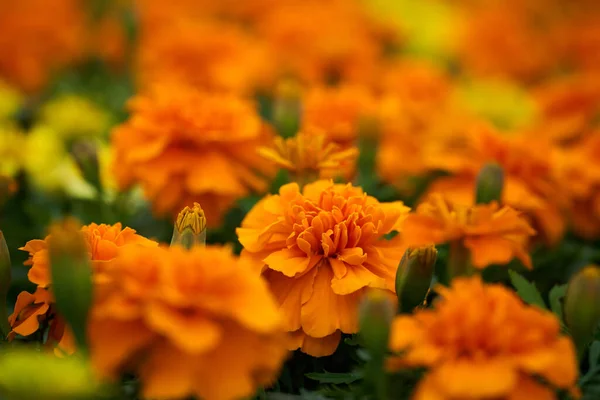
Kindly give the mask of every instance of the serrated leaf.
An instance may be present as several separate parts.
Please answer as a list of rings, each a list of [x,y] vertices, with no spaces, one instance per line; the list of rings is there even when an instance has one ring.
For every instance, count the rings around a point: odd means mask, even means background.
[[[562,321],[564,321],[562,302],[562,298],[566,295],[567,284],[562,284],[564,285],[559,285],[555,286],[550,290],[549,295],[549,299],[550,305],[552,312],[556,314],[560,319]]]
[[[512,284],[523,301],[531,305],[535,305],[544,309],[548,309],[540,293],[536,287],[534,283],[529,282],[521,275],[514,271],[510,270],[509,273],[510,279]]]
[[[313,380],[319,381],[320,383],[339,384],[349,384],[363,378],[362,373],[358,372],[342,373],[331,373],[326,372],[322,373],[308,373],[304,375]]]

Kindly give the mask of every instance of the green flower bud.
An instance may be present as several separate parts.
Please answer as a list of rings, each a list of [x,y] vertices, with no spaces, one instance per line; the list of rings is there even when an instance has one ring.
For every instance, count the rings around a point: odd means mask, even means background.
[[[0,356],[0,398],[12,400],[33,399],[56,400],[70,399],[74,400],[91,399],[97,391],[99,386],[92,373],[88,364],[83,358],[77,357],[60,358],[31,348],[22,347],[2,352]]]
[[[86,349],[86,331],[89,309],[92,304],[93,292],[92,273],[87,245],[78,223],[72,219],[67,219],[51,227],[48,242],[53,290],[58,310],[65,318],[71,327],[79,348]]]
[[[180,245],[187,249],[189,249],[195,246],[204,246],[206,243],[206,218],[204,212],[198,203],[194,203],[192,208],[186,206],[179,214],[176,221],[171,242],[171,246]]]
[[[565,299],[564,310],[565,319],[570,332],[577,347],[581,354],[583,350],[592,339],[594,332],[600,321],[600,268],[592,265],[584,268],[575,274],[569,282]]]
[[[0,231],[0,330],[2,334],[2,338],[5,338],[10,332],[11,328],[8,322],[8,316],[7,312],[6,301],[11,282],[11,264],[9,251],[2,231]]]
[[[499,165],[494,163],[490,163],[483,166],[478,175],[476,183],[476,191],[475,198],[477,204],[487,204],[493,201],[501,201],[504,183],[504,173],[502,167]]]
[[[411,313],[415,308],[423,303],[430,287],[434,272],[434,268],[437,258],[437,251],[434,246],[429,246],[413,249],[408,249],[405,253],[399,265],[396,276],[396,292],[398,299],[400,313]]]

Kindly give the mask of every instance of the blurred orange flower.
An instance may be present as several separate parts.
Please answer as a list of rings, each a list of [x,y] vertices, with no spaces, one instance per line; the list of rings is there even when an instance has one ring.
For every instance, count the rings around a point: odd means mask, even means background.
[[[396,269],[405,249],[399,235],[388,241],[383,236],[397,231],[408,210],[401,202],[383,203],[363,192],[361,188],[322,180],[306,185],[302,192],[295,183],[283,186],[277,195],[266,196],[247,215],[237,233],[240,242],[243,246],[242,258],[250,259],[267,281],[279,304],[285,318],[285,329],[294,335],[293,349],[300,348],[303,352],[316,356],[325,356],[333,353],[337,347],[342,333],[356,333],[358,329],[358,304],[367,287],[385,289],[393,293]]]
[[[143,88],[158,82],[191,85],[198,89],[231,91],[237,93],[252,94],[255,89],[271,84],[274,80],[273,57],[265,43],[233,24],[189,18],[182,16],[176,20],[154,29],[142,30],[137,57],[137,69],[138,81]]]
[[[556,388],[569,389],[575,387],[578,371],[578,367],[574,345],[569,338],[561,335],[560,324],[554,315],[535,307],[525,306],[514,292],[498,284],[486,285],[477,277],[455,279],[450,288],[438,286],[437,290],[440,296],[431,309],[420,310],[410,316],[398,316],[393,322],[390,335],[390,349],[401,354],[388,360],[390,369],[395,370],[403,368],[426,367],[428,371],[417,387],[413,396],[414,400],[437,399],[441,400],[462,399],[556,399],[555,391],[536,377],[540,377]]]
[[[264,282],[255,274],[226,247],[195,247],[189,250],[178,247],[170,248],[147,248],[142,251],[136,246],[125,246],[112,264],[108,283],[102,287],[93,307],[89,330],[92,363],[101,375],[117,378],[123,370],[138,372],[142,383],[142,397],[147,398],[183,398],[194,395],[209,400],[229,400],[252,395],[259,386],[272,383],[287,352],[277,307]]]
[[[57,314],[52,293],[52,288],[48,249],[49,235],[43,240],[32,240],[19,250],[29,251],[29,259],[24,263],[31,266],[28,275],[29,280],[38,286],[35,293],[21,292],[18,297],[13,314],[8,318],[12,328],[9,338],[13,339],[16,335],[29,336],[38,331],[42,322],[47,322],[49,326],[47,345],[53,348],[58,344],[58,352],[64,352],[71,353],[75,351],[75,345],[72,335],[63,318]],[[95,280],[103,282],[106,278],[106,268],[109,261],[116,257],[119,248],[129,244],[136,244],[148,247],[157,246],[157,243],[138,235],[135,230],[127,227],[123,229],[120,223],[114,225],[98,224],[92,223],[81,228],[87,243]]]
[[[279,167],[290,171],[295,182],[307,183],[319,179],[326,179],[342,177],[349,180],[354,174],[359,150],[354,146],[344,149],[329,140],[324,132],[312,133],[301,131],[294,137],[286,139],[278,136],[274,137],[274,147],[260,147],[259,151],[261,155]]]
[[[315,87],[307,91],[302,101],[302,128],[310,130],[315,128],[326,133],[329,139],[343,146],[351,146],[358,138],[360,129],[369,118],[374,120],[376,103],[373,96],[365,86],[346,86],[333,87]]]
[[[547,139],[519,134],[500,134],[487,127],[481,127],[469,132],[471,134],[469,147],[459,148],[456,153],[448,157],[437,157],[436,162],[436,169],[454,174],[436,179],[428,188],[428,193],[441,193],[453,203],[464,205],[473,205],[474,199],[476,176],[484,165],[492,162],[502,166],[505,178],[502,199],[502,203],[525,213],[548,244],[556,244],[563,235],[565,228],[563,210],[567,203],[566,195],[561,187],[556,175],[554,165],[557,155],[557,149]]]
[[[231,94],[216,94],[178,86],[159,86],[148,93],[136,96],[129,103],[131,118],[113,131],[112,140],[114,155],[113,169],[119,186],[124,189],[138,183],[143,187],[145,195],[152,203],[155,213],[161,215],[170,214],[175,215],[186,205],[199,202],[207,213],[209,226],[218,226],[224,213],[239,199],[247,195],[253,190],[259,191],[266,190],[269,181],[264,176],[272,173],[272,166],[258,154],[257,148],[270,142],[272,133],[258,115],[253,102]]]
[[[434,193],[427,202],[421,204],[414,213],[409,214],[403,223],[402,232],[405,244],[410,247],[415,247],[452,242],[461,242],[470,251],[472,264],[478,268],[484,268],[492,264],[506,264],[516,257],[528,268],[532,267],[530,258],[525,247],[529,237],[533,236],[535,232],[518,212],[509,207],[499,207],[497,203],[493,203],[486,205],[476,205],[472,207],[463,207],[451,204],[440,195]]]
[[[0,71],[0,76],[4,79],[26,91],[30,92],[40,90],[47,82],[50,77],[61,69],[79,60],[86,54],[86,28],[87,16],[82,2],[78,0],[56,0],[51,2],[44,0],[1,0],[0,5]]]

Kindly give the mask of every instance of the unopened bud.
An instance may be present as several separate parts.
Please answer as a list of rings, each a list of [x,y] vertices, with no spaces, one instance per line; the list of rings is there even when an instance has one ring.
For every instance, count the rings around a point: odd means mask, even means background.
[[[50,229],[50,234],[48,242],[53,290],[58,310],[70,325],[79,348],[85,349],[86,341],[86,329],[89,310],[92,304],[93,292],[91,265],[87,245],[78,223],[73,219],[67,219],[62,222],[54,225]]]
[[[2,231],[0,231],[0,330],[2,334],[2,338],[5,338],[11,330],[11,328],[8,322],[8,318],[6,306],[6,301],[11,282],[11,264],[9,251]]]
[[[429,246],[413,249],[407,249],[399,265],[396,276],[396,292],[399,304],[399,312],[404,313],[410,313],[418,306],[423,304],[431,284],[438,252],[434,246]]]
[[[273,107],[273,123],[279,133],[282,137],[293,137],[298,131],[300,126],[301,116],[301,103],[300,88],[297,82],[290,80],[280,83],[276,91],[276,98]]]
[[[376,289],[368,291],[359,308],[359,317],[360,331],[359,333],[365,347],[370,351],[372,355],[383,355],[386,351],[388,340],[390,325],[395,313],[395,309],[392,298],[388,292]]]
[[[567,325],[575,343],[579,351],[585,348],[593,336],[594,332],[600,321],[600,267],[591,265],[584,268],[573,276],[568,285],[565,301],[564,312]]]
[[[60,358],[32,348],[22,347],[4,350],[0,356],[0,394],[3,399],[15,400],[28,399],[60,400],[67,399],[78,400],[95,398],[94,395],[98,393],[99,386],[86,360],[80,357],[72,357]]]
[[[476,191],[475,198],[477,204],[487,204],[493,201],[501,202],[504,183],[504,173],[502,167],[499,165],[494,163],[485,164],[480,171],[476,181]]]
[[[100,171],[98,157],[98,146],[92,140],[79,140],[72,144],[71,152],[76,163],[83,175],[86,181],[90,182],[97,188],[101,187],[100,178]]]
[[[189,249],[195,246],[204,246],[206,242],[206,225],[207,221],[204,212],[198,203],[194,203],[193,207],[186,206],[179,214],[176,221],[170,246],[179,245]]]

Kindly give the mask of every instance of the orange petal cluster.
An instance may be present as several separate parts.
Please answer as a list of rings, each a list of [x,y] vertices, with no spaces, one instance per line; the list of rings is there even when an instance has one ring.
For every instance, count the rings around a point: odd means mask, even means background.
[[[37,285],[37,290],[32,294],[24,291],[19,294],[13,314],[8,318],[12,328],[10,339],[17,335],[28,336],[35,333],[45,324],[49,325],[47,345],[53,347],[58,344],[59,350],[71,353],[75,350],[72,335],[63,318],[57,314],[52,293],[52,286],[48,250],[48,236],[43,240],[32,240],[20,249],[29,252],[29,259],[24,263],[31,266],[27,276],[31,282]],[[157,243],[138,235],[135,230],[127,227],[123,228],[120,222],[114,225],[98,224],[93,223],[80,228],[87,242],[95,281],[106,281],[106,269],[109,262],[116,256],[120,247],[130,244],[135,244],[146,247],[157,246]]]
[[[0,74],[4,79],[28,92],[37,91],[45,85],[54,73],[67,66],[79,60],[85,55],[86,47],[86,29],[87,17],[83,2],[76,0],[58,0],[50,2],[43,0],[3,0],[0,4],[0,68]]]
[[[122,371],[134,371],[140,376],[143,397],[157,399],[185,398],[194,395],[207,400],[230,400],[252,395],[259,386],[272,383],[287,353],[285,338],[276,304],[263,280],[225,247],[195,247],[190,250],[179,248],[143,248],[133,245],[122,248],[119,256],[111,264],[108,282],[101,285],[92,312],[89,329],[91,359],[96,369],[105,376],[117,378]]]
[[[311,133],[301,131],[294,137],[285,139],[279,136],[275,137],[273,147],[260,147],[259,151],[261,155],[279,167],[290,171],[295,182],[306,182],[318,179],[326,179],[342,177],[350,180],[354,173],[359,150],[354,146],[344,149],[335,143],[331,142],[323,132]]]
[[[413,396],[415,400],[502,399],[556,399],[554,388],[568,389],[574,387],[577,378],[578,368],[574,346],[570,339],[561,335],[560,323],[555,316],[538,308],[525,305],[514,292],[498,284],[486,285],[477,277],[455,279],[450,288],[438,286],[437,291],[440,295],[431,309],[420,310],[410,316],[399,316],[393,321],[390,336],[390,349],[399,354],[388,360],[390,370],[396,370],[404,368],[426,367],[428,371],[417,387]],[[537,377],[543,378],[546,384],[540,382]]]
[[[401,202],[383,203],[363,192],[361,188],[323,180],[306,185],[302,190],[294,183],[283,186],[277,195],[269,195],[254,206],[236,231],[243,248],[242,257],[251,260],[267,281],[278,302],[284,316],[285,329],[294,335],[293,347],[315,356],[329,355],[335,351],[343,333],[356,333],[358,329],[357,306],[366,288],[378,288],[393,292],[396,269],[405,249],[398,235],[389,241],[383,236],[397,231],[408,210]]]
[[[508,206],[501,207],[496,203],[466,207],[456,205],[446,200],[442,195],[435,194],[426,202],[421,204],[415,212],[407,216],[402,227],[403,236],[406,246],[414,247],[451,242],[460,242],[470,251],[472,264],[478,268],[484,268],[492,264],[506,264],[516,257],[528,268],[532,267],[531,260],[526,248],[529,237],[533,236],[535,232],[521,214]]]
[[[239,199],[255,191],[265,190],[268,185],[266,177],[272,174],[272,166],[257,153],[258,147],[269,142],[273,135],[259,116],[252,101],[232,94],[211,93],[181,86],[160,85],[147,94],[141,94],[133,98],[129,104],[131,116],[127,122],[115,128],[112,137],[114,156],[113,168],[119,187],[126,188],[139,183],[145,195],[152,203],[155,213],[161,215],[174,215],[186,205],[199,201],[209,216],[208,223],[214,226],[219,224],[224,213]]]

